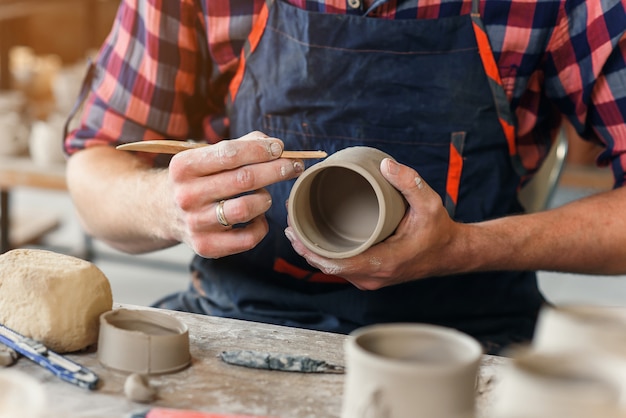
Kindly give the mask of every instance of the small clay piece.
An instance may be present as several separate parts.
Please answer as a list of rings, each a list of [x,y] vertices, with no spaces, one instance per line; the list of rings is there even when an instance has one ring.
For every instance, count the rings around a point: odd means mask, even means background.
[[[0,343],[0,367],[5,367],[10,366],[16,362],[18,358],[18,354],[12,349]]]
[[[124,386],[124,392],[126,397],[135,402],[145,403],[149,403],[155,400],[156,396],[156,389],[150,385],[148,379],[144,375],[133,373],[127,377]]]
[[[15,249],[0,255],[0,323],[25,336],[41,342],[51,350],[60,353],[78,351],[98,342],[99,315],[112,309],[112,296],[110,284],[105,275],[92,263],[75,257],[37,249]]]

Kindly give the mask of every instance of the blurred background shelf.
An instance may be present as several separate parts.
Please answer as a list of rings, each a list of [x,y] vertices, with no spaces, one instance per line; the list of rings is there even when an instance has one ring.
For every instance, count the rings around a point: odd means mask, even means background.
[[[139,256],[123,254],[96,240],[88,240],[78,222],[70,197],[65,189],[64,165],[38,165],[26,149],[16,155],[0,157],[1,220],[6,223],[0,230],[2,249],[29,246],[84,256],[92,260],[109,278],[116,302],[140,305],[148,305],[167,293],[186,288],[189,282],[188,264],[193,254],[185,245]],[[50,113],[66,114],[55,98],[52,85],[55,76],[68,68],[86,69],[87,59],[102,43],[109,31],[119,4],[119,0],[0,0],[0,96],[7,91],[19,91],[27,100],[25,107],[27,123],[46,121]],[[593,163],[601,147],[583,141],[566,125],[569,143],[566,164],[550,206],[558,206],[578,198],[610,188],[614,182],[609,168],[596,168]],[[592,276],[539,272],[540,285],[552,303],[584,302],[607,305],[626,305],[626,276]],[[1,130],[0,144],[9,141],[9,132]],[[65,93],[71,97],[74,86],[68,85]],[[62,133],[58,132],[59,148]]]
[[[65,75],[65,84],[56,83],[67,90],[66,96],[74,95],[75,86],[66,85],[73,80],[66,75],[68,68],[81,72],[86,68],[88,55],[101,44],[108,33],[119,3],[117,0],[0,0],[0,126],[2,134],[0,138],[0,253],[12,248],[40,243],[43,237],[61,226],[61,217],[53,213],[47,206],[22,208],[13,206],[11,196],[14,189],[24,187],[34,190],[52,190],[65,191],[65,164],[41,164],[29,154],[27,141],[33,140],[35,127],[45,135],[46,124],[54,116],[54,125],[50,125],[54,141],[57,145],[56,153],[45,150],[42,158],[52,159],[52,154],[60,154],[62,134],[58,128],[60,116],[67,113],[67,99],[61,104],[60,95],[54,89],[55,78]]]
[[[38,54],[56,54],[64,63],[71,63],[83,58],[88,50],[99,47],[110,29],[119,2],[114,0],[0,0],[0,89],[8,89],[12,87],[10,73],[9,52],[12,47],[18,45],[28,45]]]

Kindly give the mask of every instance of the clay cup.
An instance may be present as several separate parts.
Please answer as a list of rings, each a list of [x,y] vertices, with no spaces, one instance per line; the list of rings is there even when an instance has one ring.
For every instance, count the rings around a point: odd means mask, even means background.
[[[333,154],[323,161],[308,168],[298,179],[291,190],[288,203],[289,221],[296,235],[309,250],[328,258],[347,258],[361,253],[373,245],[385,239],[393,233],[406,212],[407,204],[402,194],[385,179],[380,171],[380,164],[383,159],[392,157],[377,149],[369,147],[349,147]]]
[[[423,324],[379,324],[356,329],[346,340],[345,349],[347,374],[345,381],[342,418],[384,417],[405,418],[472,418],[475,413],[475,392],[479,366],[483,349],[475,339],[457,330],[439,326]]]
[[[539,353],[528,347],[523,347],[516,350],[512,359],[502,371],[492,393],[492,406],[487,416],[494,418],[553,418],[557,417],[580,418],[615,418],[622,417],[619,404],[619,388],[603,371],[598,359],[591,356],[581,356],[572,352],[563,352]]]
[[[546,306],[541,310],[532,344],[533,351],[561,355],[569,354],[577,356],[582,359],[591,358],[595,359],[594,370],[601,370],[604,376],[616,384],[620,391],[620,402],[622,407],[626,412],[626,308],[618,307],[581,305],[571,305],[567,306]]]
[[[176,372],[188,366],[191,360],[189,346],[189,333],[187,325],[176,318],[166,313],[153,310],[117,309],[103,313],[100,317],[100,329],[98,347],[98,358],[101,364],[109,368],[121,371],[146,375]]]

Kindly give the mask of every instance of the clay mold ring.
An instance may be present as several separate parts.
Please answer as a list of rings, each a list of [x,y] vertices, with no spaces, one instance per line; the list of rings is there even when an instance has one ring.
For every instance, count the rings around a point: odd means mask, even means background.
[[[98,347],[98,359],[105,367],[126,372],[145,374],[158,374],[175,372],[188,366],[191,360],[189,345],[189,337],[188,326],[171,315],[150,310],[117,309],[103,313],[100,317],[100,329]]]

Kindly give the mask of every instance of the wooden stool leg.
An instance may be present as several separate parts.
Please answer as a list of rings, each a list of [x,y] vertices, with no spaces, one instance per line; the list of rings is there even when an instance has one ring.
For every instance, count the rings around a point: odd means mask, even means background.
[[[9,191],[4,189],[0,190],[0,254],[10,250],[9,233],[10,220],[9,211]]]
[[[95,252],[93,244],[93,238],[89,235],[85,233],[83,233],[83,246],[80,257],[87,261],[93,261],[93,260],[95,256]]]

